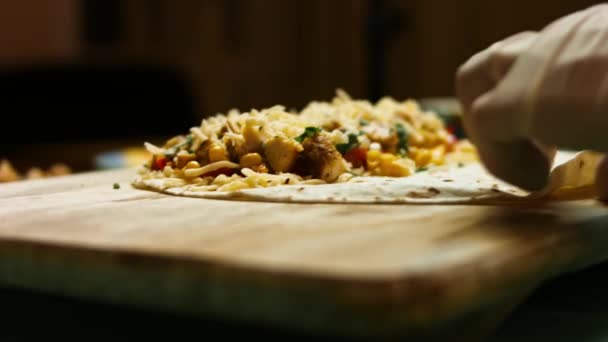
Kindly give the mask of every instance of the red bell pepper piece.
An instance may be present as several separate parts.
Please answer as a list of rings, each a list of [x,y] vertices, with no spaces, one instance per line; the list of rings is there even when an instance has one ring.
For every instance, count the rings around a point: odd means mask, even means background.
[[[355,147],[357,148],[353,148],[344,154],[344,156],[345,160],[351,163],[354,168],[365,167],[366,167],[367,153],[367,149],[359,147]]]

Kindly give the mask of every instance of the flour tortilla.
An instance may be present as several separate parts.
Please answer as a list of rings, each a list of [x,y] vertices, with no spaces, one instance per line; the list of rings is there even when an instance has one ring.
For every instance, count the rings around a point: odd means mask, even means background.
[[[595,182],[595,173],[601,158],[600,154],[587,151],[576,153],[559,151],[557,155],[548,185],[539,192],[529,193],[497,179],[488,173],[481,164],[475,163],[460,167],[456,165],[442,167],[401,178],[381,177],[356,177],[346,183],[311,185],[289,185],[238,190],[233,192],[197,191],[195,185],[188,185],[181,187],[167,187],[163,179],[148,179],[138,178],[132,183],[135,187],[173,195],[200,198],[270,202],[314,203],[407,204],[454,204],[477,203],[511,203],[543,201],[587,199],[596,197]]]

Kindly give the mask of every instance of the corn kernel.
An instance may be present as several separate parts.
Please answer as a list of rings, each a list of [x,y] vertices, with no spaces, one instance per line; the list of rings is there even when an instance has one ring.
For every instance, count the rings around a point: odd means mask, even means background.
[[[437,135],[439,143],[444,144],[448,144],[450,139],[449,134],[446,130],[441,130],[439,131],[438,131]]]
[[[410,132],[410,134],[408,136],[408,144],[410,147],[419,146],[423,145],[424,141],[424,138],[420,133],[416,132]]]
[[[377,150],[369,150],[367,153],[367,162],[374,161],[378,160],[381,154],[381,152]]]
[[[366,162],[367,160],[367,166],[368,170],[372,170],[372,173],[377,172],[373,169],[376,169],[379,165],[379,158],[381,154],[381,152],[377,150],[369,150],[367,153]]]
[[[463,152],[469,152],[473,153],[476,152],[476,148],[467,140],[464,140],[457,143],[456,149]]]
[[[386,176],[393,177],[400,177],[408,174],[406,173],[404,173],[402,168],[395,166],[393,166],[393,165],[389,167],[386,172]]]
[[[389,176],[400,177],[404,177],[408,176],[412,174],[415,167],[414,162],[410,159],[399,159],[394,161],[391,165],[390,172]]]
[[[390,163],[396,159],[396,156],[389,153],[378,153],[378,156],[372,155],[372,160],[368,162],[368,169],[372,169],[373,174],[383,175],[387,175],[389,173],[388,168],[390,167]],[[373,152],[378,152],[377,150]],[[371,151],[367,153],[369,154]]]
[[[217,145],[214,145],[209,149],[208,154],[209,160],[210,162],[214,162],[226,160],[228,159],[226,156],[225,149],[221,146]]]
[[[177,153],[177,155],[173,158],[176,168],[182,168],[189,162],[196,159],[196,155],[193,153],[189,153],[185,150],[181,150],[181,151]]]
[[[240,158],[240,166],[250,168],[261,164],[262,163],[262,159],[259,153],[247,153]]]
[[[254,171],[260,173],[268,173],[269,170],[268,169],[264,163],[260,164],[251,168]]]
[[[388,163],[389,163],[397,159],[398,158],[394,155],[389,153],[384,153],[380,156],[380,160],[381,164]]]
[[[200,164],[196,161],[189,161],[184,167],[185,169],[198,168],[200,167]]]
[[[432,147],[436,145],[437,145],[438,139],[437,135],[433,133],[427,131],[423,131],[422,134],[424,138],[424,146],[428,147]]]
[[[445,145],[439,145],[431,151],[431,158],[430,163],[437,165],[441,165],[444,163],[445,149]]]
[[[396,156],[388,153],[383,153],[380,157],[380,163],[381,173],[386,175],[389,171],[388,170],[390,167],[391,163],[395,161],[397,158]]]
[[[415,162],[417,167],[422,167],[430,163],[432,159],[432,154],[430,150],[426,149],[419,149],[416,154],[412,156]]]

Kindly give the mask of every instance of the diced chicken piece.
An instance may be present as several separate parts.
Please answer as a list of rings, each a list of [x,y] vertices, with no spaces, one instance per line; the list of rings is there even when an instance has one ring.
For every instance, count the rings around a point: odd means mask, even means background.
[[[243,129],[242,134],[246,144],[247,150],[250,152],[259,152],[261,148],[263,140],[261,135],[260,130],[263,126],[255,125],[252,121],[247,121]]]
[[[346,171],[346,164],[340,153],[336,149],[329,138],[323,135],[318,134],[313,137],[305,139],[302,144],[304,161],[306,168],[314,177],[322,179],[328,182],[332,182],[337,179],[340,175]]]
[[[294,166],[298,156],[298,153],[303,150],[302,146],[292,139],[278,137],[274,137],[267,142],[264,147],[264,153],[271,169],[277,172],[289,172]]]

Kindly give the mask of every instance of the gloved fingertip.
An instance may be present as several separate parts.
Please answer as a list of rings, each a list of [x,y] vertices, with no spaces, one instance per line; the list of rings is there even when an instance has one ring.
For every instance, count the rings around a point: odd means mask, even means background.
[[[480,148],[480,155],[483,162],[491,173],[509,183],[528,191],[535,191],[543,189],[548,183],[553,157],[546,148],[543,148],[531,141],[522,141],[511,143],[488,143]]]
[[[596,175],[596,184],[598,196],[601,201],[608,202],[608,156],[605,156],[598,167]]]
[[[528,191],[537,191],[541,190],[547,186],[549,180],[550,168],[551,165],[544,159],[529,160],[529,164],[522,168],[520,172],[515,172],[513,176],[513,183]]]

